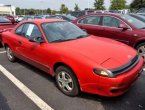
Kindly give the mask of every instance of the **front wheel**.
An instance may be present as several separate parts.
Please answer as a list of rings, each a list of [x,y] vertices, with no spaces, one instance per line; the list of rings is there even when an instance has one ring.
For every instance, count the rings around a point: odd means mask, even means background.
[[[15,56],[14,56],[12,51],[10,47],[8,45],[6,48],[6,54],[8,58],[9,61],[14,62],[16,60]]]
[[[56,69],[56,74],[55,79],[56,77],[56,83],[59,89],[66,95],[74,97],[75,96],[79,94],[79,86],[78,81],[75,75],[74,76],[74,72],[72,72],[72,70],[67,67],[63,66],[61,66]]]

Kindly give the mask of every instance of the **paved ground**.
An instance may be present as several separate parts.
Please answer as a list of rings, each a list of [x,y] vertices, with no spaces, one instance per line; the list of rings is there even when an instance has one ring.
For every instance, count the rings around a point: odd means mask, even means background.
[[[113,98],[106,98],[95,95],[88,94],[84,93],[81,93],[78,97],[74,97],[74,98],[66,96],[59,91],[56,87],[53,78],[45,73],[39,70],[20,60],[14,63],[9,62],[6,57],[5,53],[1,53],[3,50],[4,52],[3,48],[0,48],[0,64],[1,65],[11,73],[26,86],[38,96],[52,108],[55,110],[145,110],[145,73],[143,72],[139,79],[138,79],[133,87],[124,95],[119,97]],[[40,110],[40,108],[31,100],[18,88],[5,76],[0,71],[0,110]]]

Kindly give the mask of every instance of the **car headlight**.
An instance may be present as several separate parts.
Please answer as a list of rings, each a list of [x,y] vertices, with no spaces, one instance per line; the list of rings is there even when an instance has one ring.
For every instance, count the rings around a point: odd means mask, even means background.
[[[95,69],[97,68],[93,69],[93,72],[98,75],[101,76],[106,77],[110,77],[110,78],[114,77],[114,76],[111,71],[103,69]]]

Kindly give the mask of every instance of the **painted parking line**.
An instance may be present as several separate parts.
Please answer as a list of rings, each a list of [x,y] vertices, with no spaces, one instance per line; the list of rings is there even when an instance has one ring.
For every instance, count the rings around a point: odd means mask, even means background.
[[[51,107],[38,96],[27,87],[20,81],[8,71],[1,65],[0,66],[0,70],[2,73],[3,74],[12,82],[16,85],[14,86],[16,86],[30,99],[42,110],[53,110]]]
[[[6,53],[6,51],[1,51],[0,53]]]

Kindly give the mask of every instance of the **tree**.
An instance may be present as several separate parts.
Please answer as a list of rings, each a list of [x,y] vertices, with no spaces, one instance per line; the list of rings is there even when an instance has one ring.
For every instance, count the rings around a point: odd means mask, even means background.
[[[96,10],[105,10],[104,4],[104,0],[95,0],[94,6]]]
[[[51,14],[51,9],[49,7],[47,10],[48,15],[49,14]]]
[[[35,15],[35,10],[33,9],[29,9],[28,12],[29,15]]]
[[[126,8],[126,0],[110,0],[111,2],[110,10],[121,10]]]
[[[21,9],[18,7],[16,7],[16,15],[21,15]]]
[[[69,9],[64,5],[66,4],[62,4],[60,10],[61,14],[65,14],[69,12]]]
[[[133,9],[137,9],[143,6],[145,6],[145,0],[132,0],[134,1],[130,4],[130,8]]]
[[[80,9],[78,5],[79,4],[75,4],[74,10],[76,11],[80,11]]]

